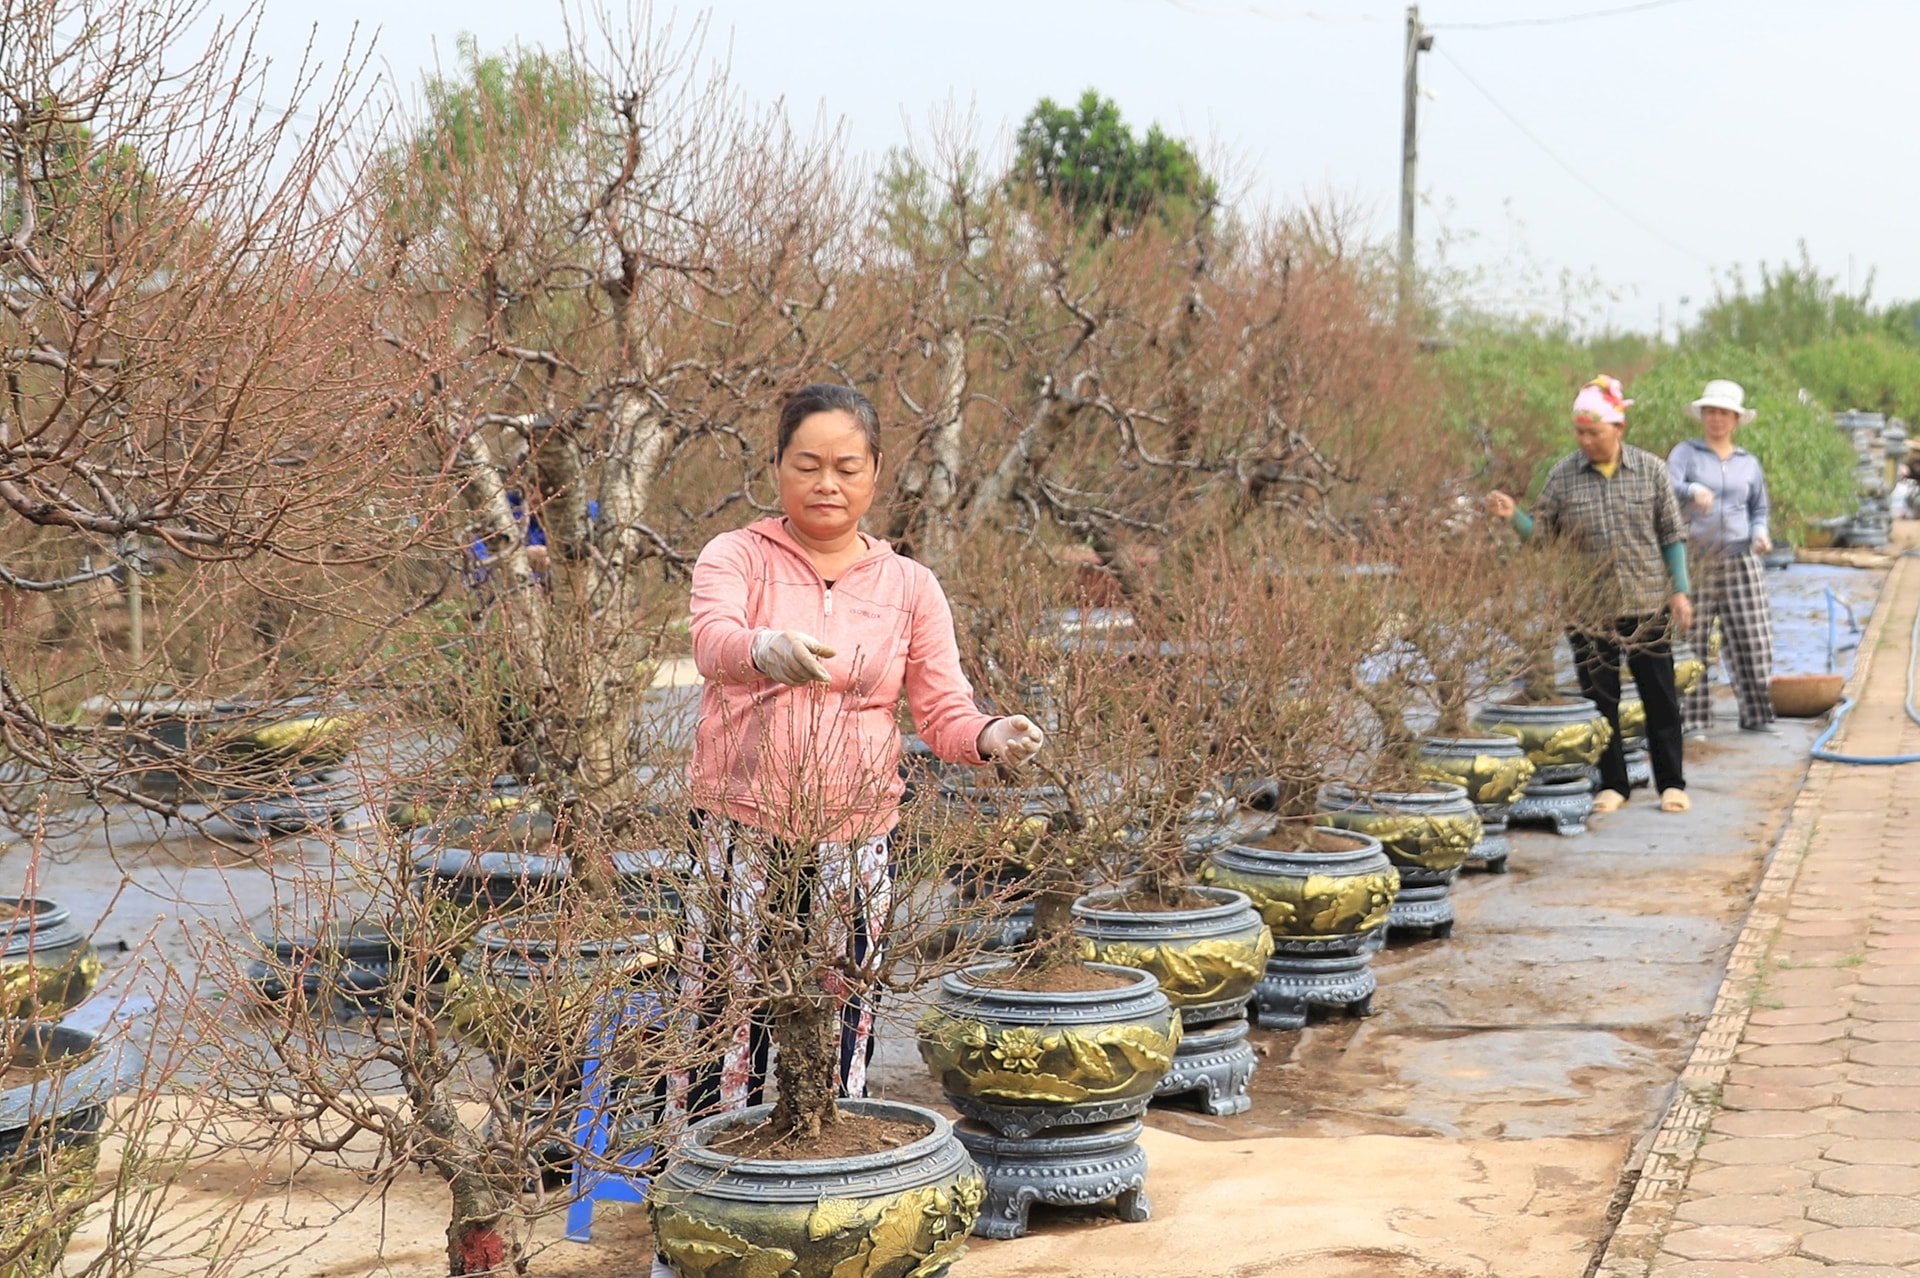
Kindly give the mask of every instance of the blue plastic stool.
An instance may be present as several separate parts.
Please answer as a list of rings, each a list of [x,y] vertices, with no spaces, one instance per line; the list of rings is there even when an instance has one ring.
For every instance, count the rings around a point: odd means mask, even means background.
[[[655,1151],[652,1144],[614,1157],[615,1170],[585,1165],[590,1161],[604,1160],[614,1124],[605,1107],[610,1082],[602,1067],[619,1029],[625,1024],[658,1025],[664,1016],[656,997],[640,993],[628,997],[617,1010],[595,1027],[583,1065],[578,1114],[573,1133],[574,1142],[586,1157],[576,1158],[573,1185],[575,1197],[567,1212],[565,1237],[580,1244],[590,1242],[594,1205],[599,1202],[645,1203],[650,1178],[641,1171],[652,1159]]]

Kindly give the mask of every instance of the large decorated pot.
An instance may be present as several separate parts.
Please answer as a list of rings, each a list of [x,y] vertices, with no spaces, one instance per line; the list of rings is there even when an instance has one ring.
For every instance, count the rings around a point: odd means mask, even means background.
[[[1621,741],[1630,787],[1651,785],[1652,778],[1647,731],[1646,708],[1634,684],[1623,678],[1621,698],[1618,715],[1621,733]]]
[[[1187,908],[1172,910],[1137,910],[1125,908],[1127,893],[1110,891],[1085,895],[1073,907],[1076,934],[1081,938],[1084,957],[1095,962],[1143,970],[1154,975],[1167,998],[1187,1024],[1206,1023],[1243,1010],[1261,976],[1274,944],[1269,928],[1244,893],[1217,887],[1190,888],[1197,902]]]
[[[1312,1007],[1342,1009],[1355,1016],[1369,1013],[1376,982],[1368,963],[1384,942],[1390,910],[1399,888],[1399,876],[1377,840],[1363,832],[1294,825],[1258,844],[1238,844],[1214,852],[1202,872],[1203,882],[1246,894],[1272,932],[1274,949],[1254,996],[1256,1019],[1264,1029],[1295,1029],[1304,1025]]]
[[[665,1011],[671,980],[664,967],[676,951],[669,929],[639,915],[626,920],[623,932],[607,935],[568,935],[553,915],[529,913],[494,921],[481,927],[459,964],[448,1004],[454,1026],[486,1049],[508,1109],[521,1129],[504,1140],[558,1165],[572,1155],[566,1138],[571,1134],[584,1067],[584,1046],[603,1018],[617,1014],[627,1022],[625,1042],[646,1031]],[[627,1094],[624,1078],[617,1078],[607,1093],[606,1110],[620,1116],[619,1141],[640,1145],[657,1117],[654,1099]]]
[[[102,971],[101,961],[88,939],[73,922],[67,909],[52,900],[20,897],[0,903],[0,1017],[7,1020],[56,1019],[86,999],[95,989]]]
[[[1519,742],[1535,769],[1533,781],[1549,783],[1576,779],[1589,780],[1611,737],[1611,727],[1592,701],[1569,694],[1549,703],[1504,703],[1486,706],[1474,719],[1474,727],[1491,733],[1510,736]]]
[[[1688,644],[1683,642],[1675,642],[1672,649],[1676,690],[1682,697],[1692,693],[1707,676],[1707,661]]]
[[[341,763],[352,751],[367,722],[364,715],[332,707],[308,696],[265,701],[127,697],[94,702],[109,725],[136,729],[135,741],[145,762],[132,772],[135,784],[145,792],[172,797],[190,797],[186,791],[198,789],[201,771],[218,771],[224,784],[252,777],[263,780],[324,771]]]
[[[960,1255],[979,1215],[985,1191],[983,1176],[944,1117],[921,1107],[874,1100],[842,1100],[843,1112],[917,1126],[923,1136],[880,1153],[828,1158],[786,1160],[745,1156],[725,1150],[723,1138],[768,1119],[771,1104],[713,1117],[695,1123],[647,1194],[655,1245],[679,1278],[737,1278],[742,1275],[777,1275],[783,1278],[844,1278],[854,1275],[894,1278],[940,1278]]]
[[[1204,1111],[1217,1115],[1243,1112],[1251,1106],[1249,1084],[1257,1059],[1248,1041],[1246,1006],[1262,976],[1273,948],[1272,932],[1244,893],[1216,887],[1188,888],[1193,902],[1182,909],[1125,908],[1133,902],[1129,893],[1109,891],[1087,895],[1074,905],[1075,925],[1086,959],[1150,972],[1181,1017],[1184,1033],[1172,1067],[1155,1094],[1162,1096],[1197,1094]]]
[[[1418,760],[1421,775],[1426,779],[1462,786],[1482,820],[1483,834],[1469,854],[1468,864],[1479,864],[1496,873],[1505,873],[1512,848],[1507,832],[1510,809],[1534,774],[1534,765],[1518,741],[1509,735],[1495,734],[1470,737],[1428,736],[1423,741]]]
[[[555,829],[552,817],[541,810],[507,810],[486,818],[463,818],[413,831],[410,836],[409,868],[415,894],[427,904],[429,915],[445,937],[460,945],[485,921],[550,902],[574,875],[572,857],[552,849]],[[691,857],[682,849],[617,850],[610,857],[614,885],[621,898],[649,916],[678,915],[682,905],[680,889],[691,872]]]
[[[1534,775],[1509,811],[1509,822],[1549,822],[1562,836],[1583,833],[1592,808],[1592,793],[1597,764],[1612,736],[1612,727],[1591,700],[1574,696],[1563,696],[1549,703],[1506,702],[1485,706],[1472,723],[1477,730],[1510,736],[1518,741],[1535,767]]]
[[[1109,988],[1031,991],[1003,984],[1012,965],[989,962],[943,976],[935,1005],[922,1016],[917,1027],[920,1053],[952,1105],[964,1116],[1003,1134],[1026,1137],[1052,1127],[1107,1123],[1141,1115],[1170,1069],[1181,1035],[1180,1018],[1150,973],[1104,964],[1086,964],[1087,971],[1105,974],[1118,982]]]
[[[16,1082],[0,1091],[0,1253],[17,1257],[3,1272],[9,1278],[37,1278],[54,1273],[83,1209],[94,1196],[101,1130],[111,1098],[133,1085],[141,1073],[141,1055],[123,1039],[103,1044],[92,1032],[44,1021],[11,1027],[5,1070]]]
[[[1317,820],[1324,825],[1365,833],[1376,839],[1400,875],[1400,889],[1389,912],[1389,929],[1423,931],[1440,940],[1450,935],[1455,919],[1450,890],[1469,854],[1483,833],[1480,820],[1463,787],[1431,781],[1419,789],[1362,794],[1340,783],[1322,786]]]
[[[1620,670],[1620,697],[1617,716],[1620,732],[1620,742],[1630,787],[1643,787],[1650,784],[1652,779],[1647,730],[1646,707],[1627,669]],[[1583,694],[1576,687],[1562,687],[1561,695],[1575,699]]]

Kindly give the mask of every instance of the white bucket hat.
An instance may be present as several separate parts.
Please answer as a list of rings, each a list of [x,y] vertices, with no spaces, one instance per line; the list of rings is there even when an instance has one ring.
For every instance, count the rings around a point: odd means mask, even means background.
[[[1716,379],[1707,382],[1702,395],[1688,406],[1688,414],[1697,421],[1702,419],[1702,410],[1706,408],[1720,408],[1730,410],[1738,414],[1739,424],[1743,426],[1752,422],[1757,416],[1757,411],[1744,407],[1744,388],[1734,380]]]

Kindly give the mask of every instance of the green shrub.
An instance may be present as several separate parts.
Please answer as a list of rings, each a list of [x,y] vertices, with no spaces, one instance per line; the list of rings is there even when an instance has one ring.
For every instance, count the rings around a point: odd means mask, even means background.
[[[1788,353],[1787,362],[1796,379],[1823,404],[1835,410],[1854,409],[1884,413],[1911,421],[1920,420],[1920,350],[1881,334],[1864,334],[1830,338]]]
[[[1752,424],[1741,429],[1737,441],[1760,459],[1766,470],[1776,541],[1798,541],[1805,522],[1843,514],[1855,508],[1854,453],[1823,407],[1799,400],[1799,381],[1782,361],[1746,348],[1722,345],[1676,352],[1627,387],[1635,406],[1629,411],[1630,441],[1663,457],[1682,439],[1699,436],[1700,427],[1685,411],[1709,379],[1730,378],[1744,386],[1747,405],[1760,414]]]
[[[1570,407],[1577,389],[1593,374],[1588,353],[1560,335],[1488,327],[1457,333],[1435,358],[1444,388],[1438,423],[1457,444],[1461,456],[1477,463],[1491,451],[1486,487],[1529,494],[1537,488],[1551,462],[1571,448]]]

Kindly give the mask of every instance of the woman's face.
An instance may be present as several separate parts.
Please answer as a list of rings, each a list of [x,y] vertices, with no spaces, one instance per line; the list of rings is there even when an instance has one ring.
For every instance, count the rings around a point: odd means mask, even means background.
[[[775,467],[782,509],[795,528],[813,541],[833,541],[853,531],[872,505],[880,459],[872,453],[860,424],[847,412],[833,411],[812,414],[801,421]]]
[[[1605,423],[1595,417],[1581,415],[1574,418],[1574,431],[1578,445],[1587,458],[1591,461],[1604,464],[1617,459],[1625,426]]]
[[[1733,410],[1720,407],[1704,407],[1701,411],[1701,419],[1705,434],[1710,440],[1723,441],[1731,438],[1738,425],[1738,414]]]

